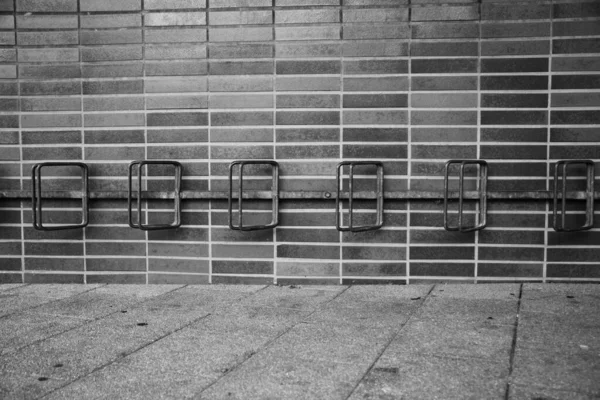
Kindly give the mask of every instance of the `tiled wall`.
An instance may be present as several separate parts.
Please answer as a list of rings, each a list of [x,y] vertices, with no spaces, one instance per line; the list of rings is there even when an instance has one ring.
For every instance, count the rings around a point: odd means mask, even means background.
[[[281,164],[281,190],[335,190],[335,165],[342,160],[367,159],[384,161],[386,190],[441,190],[443,163],[450,158],[481,158],[490,162],[489,190],[548,190],[554,160],[573,158],[600,159],[600,1],[435,0],[65,0],[0,0],[0,190],[29,190],[31,165],[46,160],[80,160],[90,165],[91,191],[127,190],[127,163],[143,159],[173,159],[184,163],[184,190],[226,190],[228,162],[237,159],[275,159]],[[89,228],[45,233],[31,228],[30,201],[0,200],[0,282],[221,283],[413,283],[439,281],[567,280],[600,281],[600,231],[556,234],[551,228],[551,205],[542,201],[489,201],[488,229],[475,233],[445,232],[440,201],[387,201],[383,230],[341,235],[335,228],[334,202],[328,200],[281,201],[281,224],[276,230],[245,232],[228,230],[226,201],[184,201],[182,229],[146,232],[128,227],[125,200],[92,200]],[[50,222],[78,221],[78,202],[48,200],[43,209]],[[78,189],[78,181],[71,171],[61,169],[47,173],[55,178],[46,187]],[[245,207],[258,209],[247,222],[267,220],[271,203],[247,201]],[[169,221],[168,202],[152,201],[151,221]],[[154,168],[149,188],[166,189],[169,174]],[[269,170],[258,170],[248,189],[268,183]],[[357,217],[372,217],[369,201]]]

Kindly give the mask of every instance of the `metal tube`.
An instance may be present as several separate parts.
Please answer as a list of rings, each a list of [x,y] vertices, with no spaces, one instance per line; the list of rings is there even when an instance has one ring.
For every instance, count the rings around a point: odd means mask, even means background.
[[[459,172],[459,194],[458,217],[458,224],[459,230],[463,231],[463,223],[464,201],[463,195],[464,183],[464,171],[466,163],[464,160],[460,165]]]
[[[349,184],[348,189],[349,197],[348,201],[349,213],[349,220],[348,227],[351,232],[353,229],[353,205],[354,197],[353,199],[354,177],[354,164],[350,162],[349,167]]]
[[[242,198],[243,190],[243,170],[244,164],[243,162],[239,164],[238,189],[238,227],[243,230],[243,206],[242,202],[243,196]]]
[[[492,200],[520,200],[545,201],[554,199],[553,191],[543,190],[539,191],[488,191],[486,198]],[[385,191],[382,196],[386,200],[423,200],[444,201],[444,191],[408,190],[406,191]],[[336,191],[280,191],[279,198],[285,200],[337,200]],[[181,200],[228,200],[228,191],[180,191]],[[88,198],[92,200],[128,200],[127,191],[94,191],[88,193]],[[44,191],[44,199],[81,199],[82,191],[58,190]],[[0,200],[31,200],[33,190],[9,190],[0,192]],[[569,200],[580,200],[584,201],[591,197],[596,200],[600,200],[600,192],[583,191],[568,191],[565,196]],[[176,198],[172,191],[142,191],[142,199],[153,200],[163,200]],[[243,199],[268,200],[273,199],[273,192],[264,190],[246,190],[243,195]],[[378,196],[376,191],[354,192],[354,199],[368,199],[375,200]],[[463,191],[463,199],[468,200],[478,200],[482,197],[480,191]],[[448,199],[458,199],[459,195],[457,191],[449,191]],[[340,192],[339,199],[348,199],[347,192]]]
[[[142,163],[141,162],[137,164],[138,168],[138,181],[137,202],[138,224],[138,228],[142,229],[143,223],[142,214],[142,183],[143,185],[142,176],[143,171],[142,167]]]

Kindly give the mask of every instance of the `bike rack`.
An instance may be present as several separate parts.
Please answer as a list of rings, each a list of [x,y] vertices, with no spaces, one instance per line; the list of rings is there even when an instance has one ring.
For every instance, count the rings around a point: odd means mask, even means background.
[[[146,160],[144,161],[135,161],[131,162],[128,168],[128,218],[129,226],[136,229],[150,230],[175,229],[181,227],[181,198],[180,194],[181,190],[182,166],[178,161]],[[174,221],[170,224],[142,224],[142,170],[145,165],[171,165],[175,167],[174,209]],[[137,196],[137,209],[138,221],[136,225],[133,220],[132,199],[133,195],[132,184],[134,167],[137,167],[137,177],[138,181]]]
[[[337,176],[336,217],[336,229],[340,231],[361,232],[366,231],[377,230],[383,226],[383,190],[384,178],[383,163],[375,161],[345,161],[337,164]],[[354,194],[354,167],[358,165],[374,165],[377,169],[377,190],[375,194],[376,198],[376,223],[373,225],[353,226],[353,216],[354,212],[353,208]],[[342,225],[341,216],[342,212],[340,208],[341,192],[341,180],[342,170],[344,166],[349,166],[348,197],[349,218],[347,227]]]
[[[444,230],[451,231],[470,232],[486,228],[487,208],[487,183],[488,165],[486,161],[482,160],[450,160],[445,164],[444,187]],[[479,223],[473,226],[467,226],[463,225],[464,198],[464,170],[466,165],[480,165],[480,170],[479,179],[481,183],[478,189],[479,205]],[[449,169],[452,164],[460,164],[459,175],[459,184],[458,197],[459,201],[458,214],[458,226],[449,226],[448,215],[449,183]]]
[[[52,231],[72,229],[83,228],[88,225],[89,217],[89,193],[88,188],[89,178],[88,167],[86,164],[78,162],[45,162],[36,164],[32,168],[32,202],[33,226],[36,230],[47,231]],[[81,179],[82,220],[80,224],[69,225],[47,226],[43,225],[42,169],[45,167],[68,167],[71,166],[76,166],[80,168],[82,172]]]
[[[554,188],[553,227],[556,232],[574,232],[588,230],[592,228],[594,223],[594,197],[595,163],[590,160],[560,160],[555,164],[554,179]],[[586,187],[585,191],[586,209],[586,219],[585,224],[579,227],[569,228],[565,228],[567,191],[567,170],[569,165],[575,165],[580,164],[586,165]],[[561,205],[561,212],[560,225],[558,221],[558,200],[559,172],[562,166]]]
[[[260,230],[274,228],[279,224],[279,165],[276,161],[266,160],[235,160],[229,166],[229,180],[228,203],[228,220],[229,228],[233,230],[247,231]],[[270,223],[265,225],[243,225],[243,170],[245,165],[271,165],[272,169],[272,185],[271,189],[272,209],[272,219]],[[233,222],[233,171],[235,166],[239,166],[238,179],[238,222],[236,227]]]

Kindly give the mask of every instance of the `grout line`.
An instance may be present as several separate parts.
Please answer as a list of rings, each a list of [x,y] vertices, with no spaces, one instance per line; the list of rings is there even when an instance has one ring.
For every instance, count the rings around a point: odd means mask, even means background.
[[[142,93],[144,105],[143,111],[144,119],[144,126],[142,127],[144,136],[144,160],[148,160],[148,146],[149,142],[148,137],[148,105],[147,103],[148,97],[146,81],[147,80],[146,69],[146,30],[142,28]],[[149,285],[149,266],[150,262],[149,253],[149,239],[150,231],[145,230],[143,231],[145,247],[145,284]],[[144,25],[146,16],[145,11],[145,0],[141,0],[142,18],[142,25]],[[149,204],[146,200],[146,208],[144,214],[146,223],[149,223]],[[143,176],[143,168],[139,168],[138,173]],[[150,165],[146,166],[147,176],[149,171]],[[144,221],[137,221],[141,225]],[[145,183],[144,182],[143,178],[140,183],[141,184]],[[148,176],[146,179],[146,186],[148,181]]]
[[[408,19],[408,26],[409,36],[407,46],[408,65],[407,110],[407,169],[407,187],[410,191],[412,187],[412,163],[413,159],[412,154],[413,141],[412,108],[412,69],[411,54],[413,40],[412,29],[413,27],[411,19],[412,13],[411,0],[408,1],[409,12]],[[411,258],[410,254],[411,242],[411,200],[406,200],[406,227],[405,270],[406,284],[410,285],[411,269]]]
[[[273,159],[277,162],[277,149],[278,145],[277,140],[277,127],[276,123],[277,119],[277,92],[276,88],[277,76],[277,58],[276,43],[275,14],[276,0],[271,0],[271,14],[272,22],[271,26],[272,32],[272,61],[273,65],[272,86],[272,93],[271,93],[273,105],[273,109],[272,116],[273,120],[272,135]],[[273,284],[278,284],[278,266],[279,258],[278,254],[277,235],[279,228],[275,227],[273,230],[272,242],[273,250]],[[273,188],[271,185],[271,191]],[[279,204],[279,199],[277,201]]]
[[[481,102],[482,98],[481,93],[481,75],[482,53],[482,4],[481,0],[478,0],[477,4],[479,17],[478,24],[478,36],[477,47],[478,53],[477,72],[477,125],[476,130],[477,134],[476,145],[476,159],[481,159],[481,127],[482,111]],[[478,283],[479,268],[480,230],[475,230],[474,235],[474,284]],[[482,182],[481,181],[481,166],[477,166],[476,174],[478,174],[478,178],[476,182],[476,189],[480,190]],[[475,207],[475,211],[480,213],[481,209],[481,205],[478,201]],[[481,215],[479,214],[475,216],[477,223],[481,219]]]
[[[553,43],[554,39],[553,35],[554,19],[554,0],[552,0],[550,27],[550,48],[548,60],[548,89],[547,110],[546,157],[546,190],[550,190],[551,140],[551,135],[552,131],[551,124],[552,102],[552,73],[553,51]],[[548,245],[549,241],[549,223],[550,201],[545,201],[544,243],[545,247],[542,271],[543,283],[546,283],[547,273],[548,253],[549,249]]]
[[[337,163],[342,162],[344,158],[344,132],[345,128],[344,121],[344,109],[343,104],[345,96],[344,85],[344,79],[346,74],[345,67],[345,58],[343,49],[345,40],[344,31],[343,8],[344,4],[344,0],[339,0],[339,5],[340,9],[339,13],[340,23],[339,33],[340,37],[340,74],[339,115],[339,146]],[[344,278],[344,252],[344,235],[342,231],[338,231],[339,255],[339,264],[338,268],[339,280],[339,284],[343,284]],[[340,200],[340,208],[334,210],[336,214],[342,214],[338,217],[343,225],[343,202]],[[336,187],[336,191],[343,189],[343,169],[342,167],[340,182],[341,187]]]
[[[86,160],[85,153],[86,148],[85,143],[85,119],[83,95],[83,80],[82,82],[83,71],[81,49],[81,1],[77,0],[77,22],[78,26],[77,31],[77,38],[79,77],[79,95],[81,122],[80,132],[81,136],[80,140],[81,148],[81,159],[84,164]],[[87,241],[87,232],[88,228],[84,227],[82,230],[82,238],[81,245],[82,243],[83,273],[83,284],[87,284],[87,251],[86,247]],[[83,207],[83,199],[82,201],[82,209]],[[88,209],[89,207],[89,199],[88,201]],[[83,208],[82,213],[83,215]],[[89,209],[88,214],[89,216]]]
[[[211,65],[210,58],[210,34],[211,30],[209,29],[210,11],[210,0],[206,0],[206,60],[207,64],[206,79],[206,93],[208,105],[207,112],[207,145],[208,153],[207,157],[208,171],[208,175],[207,179],[208,185],[208,190],[212,191],[213,181],[214,177],[211,172],[212,164],[212,135],[214,130],[212,126],[212,115],[211,100],[212,98],[210,88]],[[208,250],[208,283],[213,284],[213,271],[212,238],[213,228],[212,213],[214,200],[208,198],[206,205],[208,212],[208,236],[207,240]]]
[[[18,109],[19,126],[17,130],[19,141],[19,166],[20,188],[24,190],[24,186],[23,143],[22,116],[23,116],[22,109],[21,82],[21,77],[18,69],[19,46],[17,39],[17,34],[18,30],[17,23],[17,0],[13,0],[13,15],[15,47],[15,65],[17,77],[16,79],[17,83]],[[20,219],[21,261],[21,283],[25,284],[25,270],[26,266],[25,261],[25,201],[19,200]]]

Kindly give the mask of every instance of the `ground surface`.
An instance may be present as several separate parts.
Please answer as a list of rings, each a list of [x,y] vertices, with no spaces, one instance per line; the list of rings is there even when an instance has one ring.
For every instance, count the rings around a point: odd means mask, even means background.
[[[0,398],[103,399],[133,398],[260,399],[538,399],[600,399],[600,285],[526,284],[483,285],[279,287],[275,286],[227,286],[29,285],[0,285]]]

